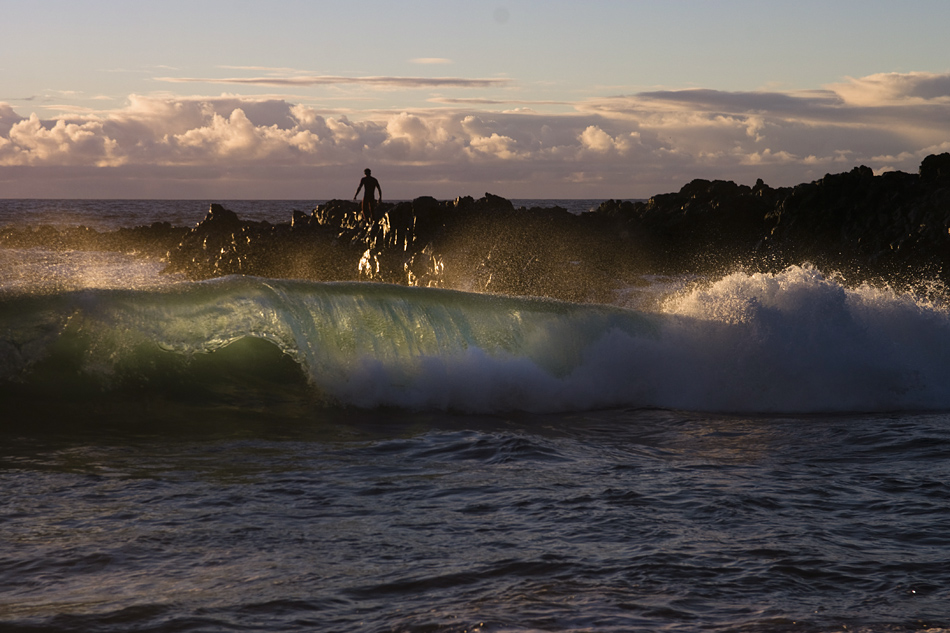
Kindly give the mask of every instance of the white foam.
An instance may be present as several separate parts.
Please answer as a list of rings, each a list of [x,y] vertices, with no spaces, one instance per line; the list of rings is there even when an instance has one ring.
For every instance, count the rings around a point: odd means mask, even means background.
[[[180,277],[160,274],[165,265],[160,262],[115,252],[46,250],[41,248],[19,249],[0,248],[0,290],[20,292],[42,292],[87,289],[116,289],[155,288],[182,281]]]
[[[334,402],[369,408],[382,406],[474,412],[587,410],[608,407],[642,407],[760,413],[845,412],[934,409],[950,411],[950,315],[944,305],[913,294],[866,286],[850,288],[810,268],[795,267],[774,275],[737,273],[708,284],[685,287],[663,280],[664,289],[678,288],[650,315],[632,310],[374,284],[325,284],[235,277],[147,290],[93,290],[20,306],[37,314],[7,314],[16,349],[32,350],[45,333],[30,325],[35,319],[51,321],[46,329],[57,333],[67,321],[91,341],[85,362],[109,366],[146,344],[184,356],[215,351],[245,336],[269,340],[293,357],[310,377],[314,387]]]
[[[426,408],[454,408],[468,411],[529,410],[577,410],[617,406],[655,407],[715,411],[772,412],[843,412],[950,408],[950,318],[945,307],[912,294],[870,287],[849,288],[809,267],[795,267],[776,275],[735,273],[706,286],[680,292],[665,301],[657,332],[607,327],[595,335],[581,319],[566,320],[556,324],[560,336],[576,336],[586,341],[568,372],[553,373],[539,361],[546,347],[556,344],[557,336],[539,336],[525,343],[517,354],[475,348],[444,356],[404,358],[394,363],[366,355],[336,377],[316,377],[321,386],[343,401],[362,406],[385,405]],[[555,327],[553,322],[538,329]]]

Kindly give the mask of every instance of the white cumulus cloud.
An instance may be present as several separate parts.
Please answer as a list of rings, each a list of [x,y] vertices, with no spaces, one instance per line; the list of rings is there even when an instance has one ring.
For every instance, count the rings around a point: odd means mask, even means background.
[[[844,81],[815,91],[773,92],[729,92],[713,90],[656,91],[615,97],[591,98],[555,115],[534,109],[507,109],[518,102],[445,99],[432,107],[406,111],[333,112],[275,98],[219,97],[130,96],[124,108],[112,110],[65,113],[46,121],[0,102],[0,178],[9,196],[25,191],[31,178],[45,178],[45,168],[69,168],[76,178],[102,178],[103,183],[140,182],[172,173],[224,182],[223,174],[240,173],[243,185],[312,187],[339,168],[387,167],[405,183],[406,195],[455,195],[499,184],[509,196],[642,197],[675,189],[694,177],[723,178],[752,184],[759,176],[772,185],[796,184],[859,164],[881,169],[916,170],[922,157],[950,148],[950,73],[888,73]],[[398,194],[399,184],[386,189]]]

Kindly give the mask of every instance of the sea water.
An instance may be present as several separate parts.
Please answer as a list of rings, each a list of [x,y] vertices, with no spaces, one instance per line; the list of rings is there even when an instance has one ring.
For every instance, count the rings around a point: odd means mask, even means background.
[[[192,226],[202,220],[211,203],[220,203],[244,220],[289,223],[295,210],[309,213],[319,204],[325,204],[326,200],[134,200],[112,199],[108,200],[86,199],[0,199],[0,227],[21,225],[84,226],[98,230],[113,230],[120,227],[148,226],[155,222],[168,222],[174,226]],[[561,207],[572,213],[581,213],[596,209],[603,200],[573,199],[511,199],[514,207]],[[385,202],[399,202],[393,199]]]
[[[0,631],[938,631],[950,628],[950,317],[943,290],[924,279],[916,290],[857,284],[804,264],[773,274],[734,273],[711,279],[646,276],[606,306],[418,288],[239,277],[193,282],[160,274],[161,264],[114,254],[9,249],[0,258]]]

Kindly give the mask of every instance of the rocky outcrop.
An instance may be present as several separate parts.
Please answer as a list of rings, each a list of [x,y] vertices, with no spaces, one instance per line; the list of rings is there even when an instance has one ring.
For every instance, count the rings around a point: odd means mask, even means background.
[[[857,275],[890,275],[905,271],[947,274],[950,268],[950,154],[926,157],[917,175],[891,171],[878,176],[864,166],[793,187],[772,189],[760,181],[752,188],[725,181],[694,180],[676,193],[656,196],[645,202],[605,202],[597,211],[626,227],[626,231],[637,234],[664,266],[680,271],[729,266],[741,261],[774,268],[807,261]]]
[[[340,232],[325,230],[305,214],[295,212],[291,223],[275,225],[268,222],[254,222],[242,221],[231,211],[218,204],[212,204],[205,219],[187,233],[166,255],[166,273],[183,273],[194,280],[234,274],[329,280],[355,279],[359,253],[357,249],[347,244]]]
[[[383,218],[373,226],[360,225],[355,202],[334,200],[315,209],[310,222],[337,235],[339,240],[363,250],[358,263],[359,278],[383,282],[455,288],[475,291],[547,296],[576,301],[605,299],[623,271],[642,268],[642,251],[629,248],[632,239],[623,240],[609,220],[592,214],[577,216],[561,208],[516,208],[506,199],[487,193],[481,198],[461,197],[451,201],[438,201],[430,197],[382,206]]]
[[[380,205],[381,218],[373,224],[362,223],[357,202],[334,199],[308,213],[294,211],[288,224],[243,221],[221,205],[213,204],[202,222],[189,230],[164,223],[103,233],[82,227],[59,230],[48,227],[0,230],[0,246],[112,250],[164,258],[167,271],[198,279],[237,274],[321,280],[365,280],[501,293],[546,296],[575,301],[609,301],[613,289],[647,272],[721,272],[740,265],[747,269],[776,269],[807,262],[846,273],[855,281],[871,276],[894,278],[902,274],[950,277],[950,154],[926,157],[917,174],[893,172],[876,176],[865,166],[793,187],[771,188],[760,180],[752,188],[727,181],[693,180],[677,192],[658,195],[644,202],[608,200],[593,212],[576,215],[559,208],[515,208],[509,200],[490,194],[440,201],[430,197]]]
[[[0,246],[8,248],[44,248],[58,250],[88,250],[120,252],[158,258],[164,256],[169,250],[177,245],[188,232],[187,228],[175,227],[167,222],[157,222],[150,225],[131,228],[121,228],[114,231],[102,232],[83,226],[65,228],[61,229],[44,225],[33,227],[7,227],[0,230]]]

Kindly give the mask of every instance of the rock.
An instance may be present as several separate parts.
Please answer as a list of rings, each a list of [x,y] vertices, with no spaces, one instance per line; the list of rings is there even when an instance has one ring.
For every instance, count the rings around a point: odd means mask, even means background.
[[[298,210],[293,210],[292,214],[291,227],[295,229],[300,229],[307,228],[311,225],[312,216],[306,214]]]
[[[478,210],[487,211],[513,211],[515,206],[508,200],[499,196],[486,192],[483,198],[476,201],[474,205]]]
[[[925,158],[922,162],[919,169],[919,175],[921,179],[926,182],[945,181],[950,181],[950,153],[944,153],[939,155],[931,155]]]
[[[233,230],[242,224],[236,213],[225,208],[221,204],[212,203],[204,220],[198,224],[196,228],[201,228],[203,232],[220,232],[229,230]]]
[[[474,204],[474,199],[470,196],[460,196],[455,199],[453,204],[456,209],[463,209],[473,204]]]
[[[645,203],[606,201],[594,212],[625,227],[628,234],[639,236],[642,245],[650,251],[652,260],[674,271],[700,272],[727,268],[737,261],[754,261],[774,268],[807,261],[842,271],[889,276],[894,270],[950,270],[950,154],[926,157],[918,175],[892,171],[875,177],[871,169],[863,165],[841,174],[828,174],[820,180],[787,188],[772,189],[759,179],[752,189],[731,182],[694,180],[676,193],[655,196]]]
[[[425,195],[408,202],[380,204],[378,221],[369,225],[362,220],[357,202],[331,199],[308,214],[295,210],[287,224],[243,221],[220,204],[212,204],[203,220],[191,229],[161,224],[102,233],[83,227],[60,230],[50,227],[1,229],[0,244],[8,247],[81,248],[166,255],[168,272],[181,272],[194,279],[236,274],[328,280],[360,279],[501,293],[540,295],[575,301],[609,301],[617,283],[634,283],[640,273],[672,272],[711,273],[727,271],[740,264],[747,269],[777,269],[807,262],[848,274],[894,278],[895,270],[918,276],[920,271],[936,271],[950,281],[950,153],[925,158],[917,174],[890,172],[876,176],[866,165],[793,187],[771,188],[760,179],[751,187],[721,180],[694,179],[676,192],[657,195],[647,201],[605,201],[596,211],[575,215],[561,208],[515,208],[509,200],[489,193],[477,200],[466,196],[443,202]]]
[[[316,207],[312,213],[312,218],[318,225],[353,230],[359,227],[361,223],[360,206],[355,201],[334,199]]]

